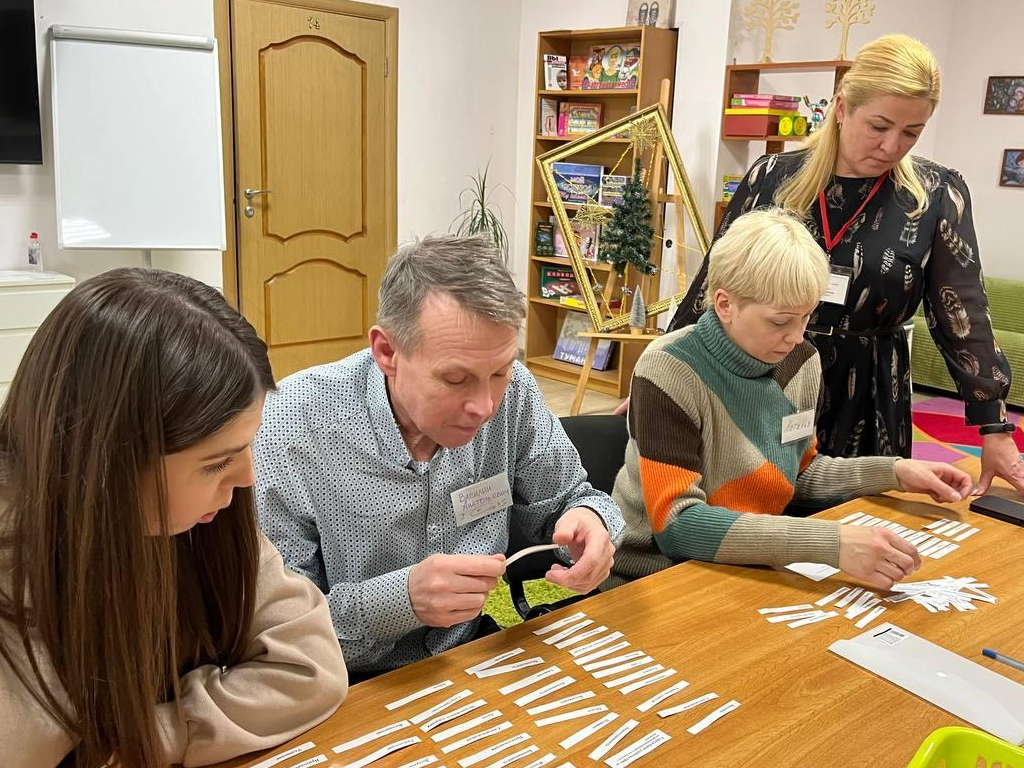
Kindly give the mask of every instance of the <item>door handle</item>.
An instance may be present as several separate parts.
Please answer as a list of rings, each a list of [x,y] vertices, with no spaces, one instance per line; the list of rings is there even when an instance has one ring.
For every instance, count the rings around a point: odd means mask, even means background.
[[[273,193],[274,190],[270,189],[256,189],[246,188],[243,193],[246,199],[251,200],[255,195],[262,194],[268,194]]]

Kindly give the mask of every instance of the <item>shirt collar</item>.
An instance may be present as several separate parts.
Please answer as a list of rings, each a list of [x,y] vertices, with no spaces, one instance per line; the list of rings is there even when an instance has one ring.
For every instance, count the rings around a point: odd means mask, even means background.
[[[367,404],[370,420],[377,438],[382,458],[401,467],[410,467],[413,459],[405,443],[392,410],[387,390],[385,376],[374,360],[369,367],[367,386]]]

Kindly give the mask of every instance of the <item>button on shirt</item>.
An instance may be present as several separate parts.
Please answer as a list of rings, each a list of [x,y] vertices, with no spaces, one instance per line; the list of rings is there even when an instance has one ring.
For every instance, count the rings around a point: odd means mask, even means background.
[[[287,378],[267,397],[260,429],[253,444],[257,501],[262,527],[292,569],[309,577],[328,597],[332,618],[350,670],[383,670],[396,668],[452,648],[474,637],[479,619],[444,629],[423,627],[412,608],[407,591],[411,567],[435,553],[490,555],[507,551],[510,525],[516,525],[530,542],[549,543],[558,517],[573,506],[586,506],[599,514],[614,541],[622,534],[622,515],[610,497],[589,485],[576,451],[557,420],[546,407],[532,375],[518,362],[498,411],[464,447],[439,449],[429,461],[413,461],[392,413],[383,374],[367,349],[335,363],[304,370]],[[513,506],[458,527],[450,499],[453,491],[506,472]]]

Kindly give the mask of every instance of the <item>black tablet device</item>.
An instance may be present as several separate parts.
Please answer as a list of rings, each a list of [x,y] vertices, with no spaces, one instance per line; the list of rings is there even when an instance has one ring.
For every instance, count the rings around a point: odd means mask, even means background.
[[[1024,526],[1024,504],[997,496],[985,495],[973,499],[969,506],[970,510],[999,520],[1020,526]]]

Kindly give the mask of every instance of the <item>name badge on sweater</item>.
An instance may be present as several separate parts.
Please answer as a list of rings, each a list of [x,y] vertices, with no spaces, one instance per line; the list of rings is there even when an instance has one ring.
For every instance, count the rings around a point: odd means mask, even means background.
[[[784,445],[814,435],[815,413],[814,408],[783,417],[781,431],[781,441]]]
[[[502,472],[456,491],[451,494],[452,503],[457,525],[460,527],[511,506],[512,500],[507,474]]]
[[[830,269],[828,288],[821,301],[825,303],[845,305],[847,301],[850,285],[853,275],[853,270],[847,267],[838,266],[832,265]]]

